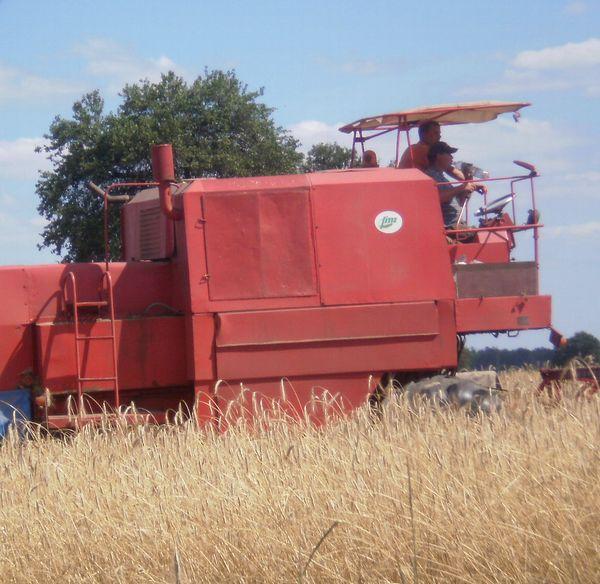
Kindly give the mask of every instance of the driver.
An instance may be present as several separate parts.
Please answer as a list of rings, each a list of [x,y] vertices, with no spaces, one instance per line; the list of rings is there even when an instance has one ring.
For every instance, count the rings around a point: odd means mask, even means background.
[[[418,128],[419,142],[406,148],[402,156],[398,165],[399,169],[417,168],[424,171],[429,167],[428,155],[429,149],[441,139],[441,134],[440,123],[430,120],[420,124]],[[452,165],[447,172],[457,180],[465,180],[463,173]]]
[[[429,165],[425,172],[436,181],[439,194],[444,224],[447,229],[454,229],[458,226],[458,222],[461,212],[462,205],[470,196],[473,191],[477,190],[481,192],[487,192],[486,185],[469,182],[455,186],[446,183],[451,183],[444,173],[449,173],[452,168],[453,154],[458,151],[444,142],[437,142],[430,147],[428,153],[428,159]]]

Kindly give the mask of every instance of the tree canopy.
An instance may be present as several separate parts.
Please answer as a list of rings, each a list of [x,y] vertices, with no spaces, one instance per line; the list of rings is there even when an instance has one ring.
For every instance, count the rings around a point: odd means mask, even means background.
[[[597,364],[600,364],[600,340],[590,333],[581,331],[576,333],[567,340],[566,346],[557,349],[554,361],[557,365],[562,366],[569,362],[573,358],[578,357],[584,359],[590,360]]]
[[[351,149],[343,147],[336,143],[317,143],[308,151],[303,168],[305,172],[313,172],[334,169],[340,169],[349,167],[351,159]]]
[[[124,87],[121,94],[122,102],[115,112],[104,113],[104,101],[99,91],[90,92],[73,104],[71,120],[57,116],[50,125],[46,144],[38,149],[48,154],[53,169],[41,174],[36,189],[39,199],[38,211],[49,221],[42,233],[42,246],[47,247],[67,261],[94,261],[103,257],[102,200],[88,191],[87,184],[90,180],[102,185],[120,181],[152,181],[150,149],[152,144],[172,143],[175,151],[176,172],[179,177],[222,177],[268,175],[297,172],[304,158],[297,150],[299,144],[287,131],[276,125],[272,117],[273,109],[260,102],[263,90],[249,91],[233,72],[208,71],[190,84],[170,71],[157,82],[144,81]],[[114,205],[111,209],[111,250],[118,252],[118,209]]]

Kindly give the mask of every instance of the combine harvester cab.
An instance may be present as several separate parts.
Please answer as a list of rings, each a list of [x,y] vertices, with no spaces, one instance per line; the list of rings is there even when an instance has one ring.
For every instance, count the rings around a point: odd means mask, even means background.
[[[119,410],[125,420],[161,422],[183,402],[202,421],[246,415],[276,402],[292,416],[321,418],[330,406],[346,412],[363,404],[373,395],[382,377],[391,371],[409,379],[456,368],[463,334],[550,328],[550,297],[538,293],[537,216],[533,194],[534,168],[527,164],[527,174],[505,178],[511,187],[512,215],[504,212],[505,201],[482,209],[483,225],[467,230],[475,241],[463,244],[443,225],[437,188],[432,179],[417,169],[364,168],[299,175],[229,179],[191,179],[176,184],[171,146],[161,145],[153,148],[154,183],[146,185],[111,185],[101,192],[106,205],[129,198],[112,194],[117,188],[140,186],[139,192],[123,206],[124,261],[111,263],[9,267],[0,269],[3,302],[0,308],[0,391],[20,389],[32,393],[34,419],[52,428],[75,427],[99,420],[103,412]],[[341,129],[354,132],[355,144],[364,148],[367,133],[407,132],[426,118],[451,123],[491,120],[504,111],[516,111],[515,104],[477,105],[418,110],[362,120]],[[530,183],[533,221],[517,223],[514,204],[515,184]],[[534,260],[511,262],[515,233],[533,232]],[[479,117],[456,120],[451,114],[456,111]]]

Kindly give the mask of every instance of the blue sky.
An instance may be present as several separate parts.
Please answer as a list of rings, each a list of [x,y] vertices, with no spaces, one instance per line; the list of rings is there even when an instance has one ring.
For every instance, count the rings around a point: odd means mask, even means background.
[[[459,157],[477,162],[495,176],[514,171],[511,162],[515,157],[536,163],[543,176],[538,183],[538,202],[546,228],[541,239],[542,290],[554,296],[554,324],[569,336],[582,328],[600,337],[600,270],[597,256],[600,249],[600,34],[600,3],[596,1],[523,1],[518,4],[457,1],[449,3],[424,2],[419,8],[403,2],[307,1],[216,2],[96,1],[0,1],[0,265],[56,261],[48,251],[37,251],[38,234],[43,224],[36,211],[35,182],[38,168],[45,168],[45,160],[33,152],[55,115],[69,116],[73,101],[89,90],[101,89],[109,109],[118,105],[118,91],[126,83],[145,78],[155,79],[170,68],[190,80],[208,68],[234,69],[251,89],[265,87],[264,102],[276,108],[275,120],[298,136],[306,150],[317,141],[348,140],[336,131],[338,126],[360,117],[422,105],[487,99],[532,101],[518,125],[510,117],[488,124],[446,129],[444,138],[460,147]],[[528,333],[502,346],[533,346],[545,344],[546,334]],[[378,145],[380,158],[390,155],[390,143]],[[491,337],[482,337],[475,345],[495,344]],[[529,249],[529,241],[522,241],[522,250]]]

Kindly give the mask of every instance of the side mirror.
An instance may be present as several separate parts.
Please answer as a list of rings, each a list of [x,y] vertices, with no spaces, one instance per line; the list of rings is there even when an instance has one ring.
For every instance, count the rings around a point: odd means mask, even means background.
[[[534,165],[531,164],[523,161],[515,160],[514,159],[513,163],[529,171],[529,175],[530,177],[534,177],[539,176],[537,171]]]

